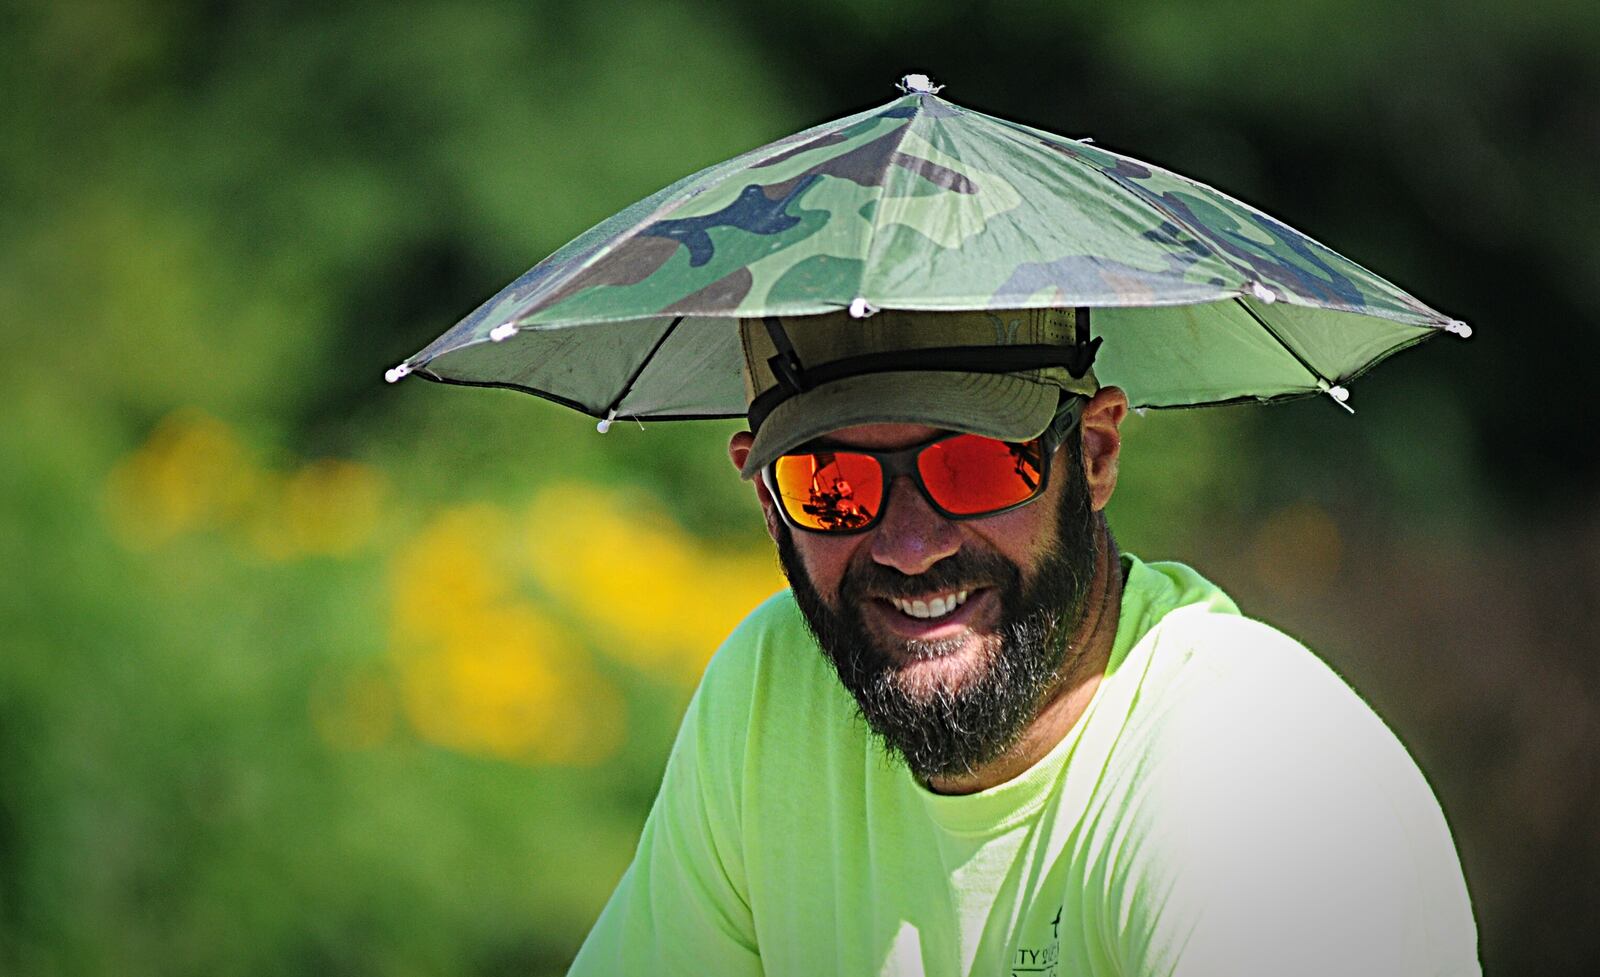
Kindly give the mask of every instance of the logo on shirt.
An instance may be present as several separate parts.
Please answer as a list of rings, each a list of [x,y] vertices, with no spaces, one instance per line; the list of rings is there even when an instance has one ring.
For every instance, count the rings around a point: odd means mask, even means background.
[[[1050,923],[1051,934],[1049,942],[1032,947],[1019,945],[1014,952],[1010,968],[1011,977],[1058,977],[1060,953],[1059,930],[1063,909],[1059,905],[1057,911]]]

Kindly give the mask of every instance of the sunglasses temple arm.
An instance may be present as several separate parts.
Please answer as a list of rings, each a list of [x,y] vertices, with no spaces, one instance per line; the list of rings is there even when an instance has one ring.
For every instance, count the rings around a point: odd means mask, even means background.
[[[1085,398],[1080,395],[1074,395],[1068,406],[1058,412],[1051,424],[1049,429],[1054,441],[1057,446],[1064,442],[1066,437],[1079,422],[1083,408],[1086,402]]]

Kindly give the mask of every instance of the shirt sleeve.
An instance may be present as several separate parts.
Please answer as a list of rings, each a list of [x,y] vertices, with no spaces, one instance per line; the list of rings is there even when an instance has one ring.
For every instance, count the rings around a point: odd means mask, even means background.
[[[758,975],[762,973],[747,896],[738,829],[738,773],[745,722],[737,701],[723,701],[730,685],[715,659],[686,713],[668,761],[660,791],[643,828],[636,854],[571,966],[570,977],[616,977],[628,974],[679,975]]]
[[[1108,911],[1120,921],[1112,938],[1126,974],[1168,977],[1406,977],[1479,974],[1475,927],[1460,866],[1443,814],[1415,764],[1391,732],[1333,673],[1293,645],[1296,664],[1233,677],[1170,712],[1157,739],[1163,758],[1151,764],[1148,788],[1131,814],[1127,843],[1119,853],[1117,904]]]

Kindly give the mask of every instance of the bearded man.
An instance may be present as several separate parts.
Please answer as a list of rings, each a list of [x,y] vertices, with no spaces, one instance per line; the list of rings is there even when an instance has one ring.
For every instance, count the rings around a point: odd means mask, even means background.
[[[1126,396],[1094,381],[1086,329],[1070,309],[1010,313],[881,313],[865,321],[841,315],[741,323],[752,430],[732,437],[730,459],[755,490],[791,588],[754,610],[715,655],[685,717],[635,857],[572,967],[574,975],[697,974],[1391,975],[1479,974],[1475,927],[1458,859],[1443,814],[1412,759],[1379,719],[1333,672],[1291,638],[1248,617],[1195,570],[1120,553],[1103,513],[1116,487]],[[1027,349],[1062,351],[1049,367],[1005,370]]]

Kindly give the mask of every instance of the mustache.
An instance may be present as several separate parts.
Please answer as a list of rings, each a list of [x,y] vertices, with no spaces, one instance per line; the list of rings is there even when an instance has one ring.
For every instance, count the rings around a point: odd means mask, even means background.
[[[874,598],[913,598],[933,591],[978,589],[982,587],[1013,587],[1021,581],[1017,567],[997,554],[968,551],[964,549],[935,563],[924,572],[910,575],[867,558],[851,564],[841,582],[840,593],[849,603]]]

